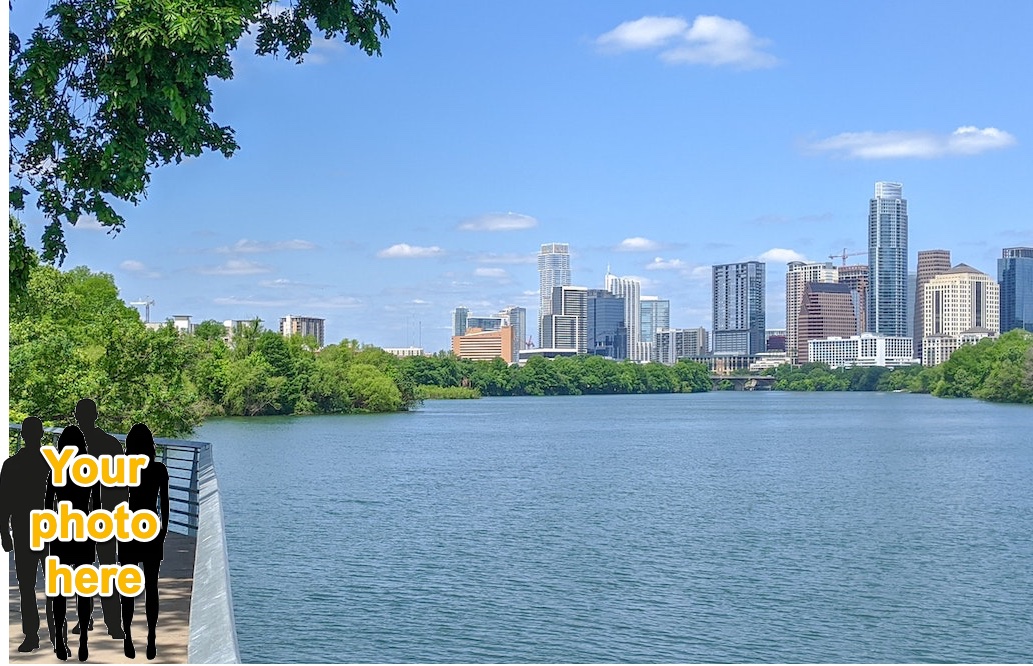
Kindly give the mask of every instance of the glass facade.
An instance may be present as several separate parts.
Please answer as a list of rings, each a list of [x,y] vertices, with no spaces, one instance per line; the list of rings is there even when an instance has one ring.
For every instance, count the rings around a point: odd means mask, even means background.
[[[615,295],[604,289],[591,289],[588,293],[588,314],[587,331],[588,353],[621,360],[627,359],[627,328],[625,322],[625,299]]]
[[[1033,332],[1033,248],[1021,247],[1019,248],[1008,248],[1003,251],[1002,258],[998,259],[998,281],[1000,285],[1000,329],[1002,333],[1015,329],[1022,329]]]
[[[869,249],[869,284],[867,310],[868,329],[878,334],[893,336],[908,336],[908,225],[907,202],[902,196],[902,185],[898,183],[877,182],[875,196],[870,200],[868,233]]]

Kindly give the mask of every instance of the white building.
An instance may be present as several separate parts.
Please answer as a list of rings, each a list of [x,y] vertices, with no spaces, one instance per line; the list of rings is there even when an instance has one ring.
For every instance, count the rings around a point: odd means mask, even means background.
[[[400,358],[422,356],[426,355],[422,347],[402,347],[400,348],[383,348],[384,351]]]
[[[709,349],[707,329],[700,327],[693,329],[658,329],[655,334],[655,361],[668,365],[674,365],[679,359],[703,356]]]
[[[808,340],[808,357],[810,361],[824,363],[833,368],[859,366],[897,367],[912,365],[918,362],[913,357],[913,339],[907,336],[883,336],[870,333],[848,337],[833,337],[825,339]]]
[[[540,280],[539,332],[539,345],[543,345],[543,323],[546,316],[553,314],[553,288],[560,286],[571,286],[571,279],[569,245],[565,243],[549,243],[541,245],[538,257],[538,267]]]
[[[964,264],[959,265],[931,279],[925,284],[923,295],[923,322],[922,363],[928,366],[937,365],[947,359],[953,351],[965,344],[969,344],[986,337],[996,337],[1000,329],[1000,286],[993,277]],[[927,339],[933,348],[927,354],[926,349]],[[956,338],[952,342],[944,338]]]
[[[624,298],[625,306],[625,324],[627,332],[627,341],[628,359],[639,362],[649,362],[651,354],[652,341],[643,340],[642,336],[641,313],[641,283],[637,280],[627,277],[619,277],[607,272],[604,285],[605,289],[616,296]]]

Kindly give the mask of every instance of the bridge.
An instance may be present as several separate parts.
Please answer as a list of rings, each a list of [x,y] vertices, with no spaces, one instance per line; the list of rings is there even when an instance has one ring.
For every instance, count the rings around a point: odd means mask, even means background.
[[[775,381],[775,377],[765,376],[751,376],[721,375],[715,374],[711,376],[713,390],[721,390],[727,387],[726,382],[732,382],[732,390],[739,391],[770,391]]]
[[[160,610],[157,628],[157,661],[165,663],[241,663],[233,614],[223,516],[211,445],[207,442],[155,438],[159,460],[168,468],[170,479],[170,520],[159,578]],[[56,658],[46,630],[42,572],[37,574],[37,602],[41,620],[39,650],[28,653],[16,652],[22,640],[19,594],[12,551],[9,557],[9,663],[55,663]],[[144,661],[147,632],[143,596],[137,599],[133,623],[133,635],[137,656],[134,661],[124,657],[123,642],[107,636],[99,601],[94,604],[94,629],[89,635],[89,661],[96,663],[138,663]],[[76,660],[78,637],[69,630],[77,620],[74,601],[67,604],[69,632],[68,643],[72,655],[69,663]],[[17,449],[21,446],[20,424],[9,424],[9,441]],[[46,428],[56,443],[61,428]],[[125,435],[116,436],[124,445]]]

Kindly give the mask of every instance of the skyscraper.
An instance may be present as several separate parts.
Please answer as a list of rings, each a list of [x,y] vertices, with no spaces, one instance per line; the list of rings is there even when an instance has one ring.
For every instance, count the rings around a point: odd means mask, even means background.
[[[995,336],[1000,330],[1000,287],[992,277],[965,264],[961,264],[932,279],[925,285],[923,328],[925,335],[923,342],[923,365],[936,365],[944,361],[953,350],[968,342],[976,342],[980,337]]]
[[[756,261],[713,266],[713,352],[715,356],[752,356],[765,350],[765,264]]]
[[[798,355],[798,319],[805,286],[810,282],[823,283],[837,283],[838,273],[836,267],[830,262],[823,262],[807,263],[799,261],[788,262],[786,278],[786,350],[791,362],[796,362]],[[806,349],[805,345],[801,348]]]
[[[588,353],[616,359],[627,359],[627,329],[625,323],[625,300],[604,289],[588,289],[588,302],[587,337]]]
[[[657,330],[670,329],[670,301],[656,296],[642,296],[640,300],[640,306],[641,340],[655,344],[655,335]]]
[[[553,288],[550,311],[542,320],[541,348],[574,349],[581,355],[588,352],[587,336],[588,288],[573,286],[558,286]]]
[[[1033,332],[1033,248],[1029,247],[1004,248],[1002,258],[998,259],[998,281],[1000,285],[1000,332],[1016,329],[1022,329]]]
[[[569,245],[565,243],[550,243],[541,245],[540,252],[538,256],[538,267],[540,278],[540,304],[538,320],[539,324],[539,346],[544,346],[543,326],[544,318],[552,312],[553,288],[559,286],[569,286],[571,282]]]
[[[858,327],[856,332],[860,334],[869,331],[867,324],[867,297],[869,285],[869,269],[867,265],[849,265],[838,267],[838,283],[850,285]]]
[[[503,319],[504,325],[508,326],[512,329],[513,339],[513,350],[515,354],[526,347],[527,333],[526,329],[527,315],[525,308],[518,306],[508,306],[498,313]]]
[[[453,327],[452,325],[453,336],[460,336],[465,335],[468,327],[467,323],[469,311],[465,306],[458,306],[453,312]]]
[[[317,343],[317,347],[321,349],[324,345],[325,331],[325,319],[321,318],[299,316],[295,315],[290,315],[280,318],[279,326],[281,335],[288,337],[295,335],[310,336],[315,338]]]
[[[856,330],[856,319],[849,285],[834,283],[808,282],[804,288],[798,319],[799,325],[797,336],[797,359],[800,364],[809,362],[808,341],[836,337],[852,337]]]
[[[913,347],[916,358],[922,359],[922,339],[924,335],[923,323],[924,319],[924,289],[926,284],[935,277],[951,270],[950,250],[927,250],[917,252],[917,279],[914,300]]]
[[[641,284],[638,280],[626,277],[618,277],[607,272],[605,279],[605,289],[615,295],[623,298],[625,302],[625,323],[627,330],[627,359],[644,362],[649,360],[651,346],[642,339],[641,326],[641,302],[640,298]]]
[[[870,200],[868,229],[869,251],[869,282],[867,323],[870,330],[878,334],[897,336],[906,336],[908,327],[907,316],[908,292],[908,225],[907,202],[902,196],[902,184],[881,181],[875,183],[875,197]]]

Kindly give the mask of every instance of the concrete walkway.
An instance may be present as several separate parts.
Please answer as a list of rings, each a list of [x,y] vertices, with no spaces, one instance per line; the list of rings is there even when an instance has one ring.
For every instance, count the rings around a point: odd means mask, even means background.
[[[143,594],[137,598],[132,625],[133,642],[136,649],[136,659],[131,660],[124,656],[122,640],[113,639],[107,635],[99,600],[94,601],[94,630],[89,635],[89,663],[188,663],[189,617],[194,563],[195,539],[169,532],[165,544],[165,557],[160,568],[159,587],[160,608],[156,634],[157,657],[151,662],[145,659],[147,628]],[[40,617],[40,649],[31,653],[20,653],[16,650],[23,640],[18,589],[12,553],[10,557],[9,596],[9,620],[10,636],[8,654],[11,663],[59,663],[50,642],[45,613],[42,572],[37,576],[37,598]],[[79,636],[71,634],[71,629],[77,621],[74,598],[67,602],[68,640],[71,656],[67,664],[79,663],[77,657]]]

